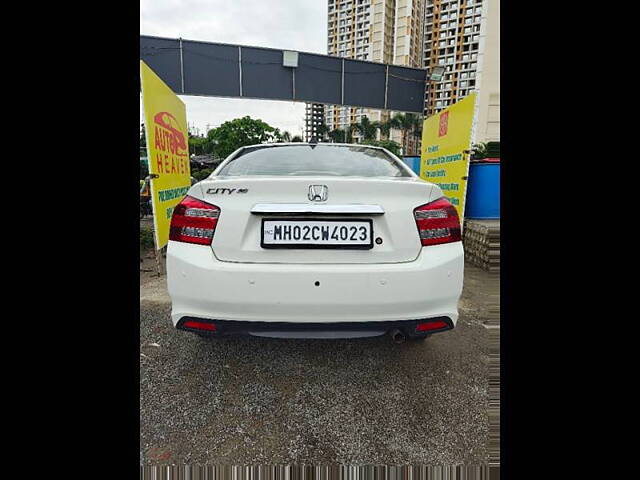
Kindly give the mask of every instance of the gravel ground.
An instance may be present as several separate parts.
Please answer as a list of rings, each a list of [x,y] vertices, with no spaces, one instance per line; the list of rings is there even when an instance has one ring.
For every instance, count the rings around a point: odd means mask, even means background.
[[[342,340],[287,340],[247,337],[207,340],[172,328],[164,278],[148,273],[141,279],[140,431],[141,463],[276,464],[316,464],[337,463],[360,464],[475,464],[487,462],[488,418],[488,331],[483,325],[487,295],[497,287],[497,279],[474,267],[468,267],[457,329],[420,342],[392,343],[388,337]],[[146,258],[140,269],[150,269],[154,261]]]

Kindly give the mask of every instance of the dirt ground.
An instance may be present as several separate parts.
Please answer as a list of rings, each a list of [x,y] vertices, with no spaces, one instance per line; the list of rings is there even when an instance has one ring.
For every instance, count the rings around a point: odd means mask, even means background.
[[[499,327],[498,276],[468,265],[465,269],[465,286],[460,305],[460,317],[455,329],[420,342],[392,343],[388,337],[341,340],[292,340],[246,337],[209,340],[175,330],[170,321],[170,302],[166,290],[166,278],[156,275],[154,254],[147,252],[140,268],[140,341],[141,463],[276,464],[322,464],[333,463],[365,464],[478,464],[488,462],[487,442],[488,438],[489,327]]]

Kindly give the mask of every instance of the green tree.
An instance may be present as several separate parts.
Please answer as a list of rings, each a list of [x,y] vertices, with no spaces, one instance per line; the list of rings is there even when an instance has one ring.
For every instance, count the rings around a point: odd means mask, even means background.
[[[375,140],[376,134],[378,127],[378,122],[371,122],[367,116],[362,116],[359,123],[352,124],[351,127],[352,131],[356,131],[362,136],[363,140]]]
[[[479,144],[474,144],[471,151],[471,160],[479,160],[483,159],[487,157],[487,143],[477,143]]]
[[[260,120],[247,116],[224,122],[220,127],[210,130],[207,134],[207,151],[217,157],[224,158],[240,147],[250,145],[263,143],[274,142],[278,140],[278,135],[275,128]]]
[[[402,149],[404,154],[415,154],[415,152],[408,152],[407,145],[407,136],[410,134],[416,137],[418,132],[421,128],[422,122],[421,117],[415,114],[408,113],[404,114],[398,113],[389,121],[391,128],[398,129],[402,131]]]
[[[381,147],[388,150],[395,155],[400,156],[401,154],[400,150],[401,148],[400,144],[394,141],[390,140],[366,140],[361,143],[363,144]]]
[[[355,128],[352,124],[345,129],[335,129],[329,132],[328,136],[332,141],[334,143],[353,143],[353,131],[355,131]]]
[[[329,132],[329,128],[327,126],[323,121],[317,128],[318,141],[326,139]]]
[[[297,136],[292,137],[291,142],[303,142],[303,140],[301,136],[295,135]]]
[[[140,124],[140,151],[146,150],[146,135],[145,131],[144,124]]]
[[[346,139],[346,132],[343,130],[339,129],[335,129],[327,133],[329,137],[333,143],[345,143]]]
[[[148,166],[148,162],[146,157],[141,157],[140,160],[140,180],[144,180],[149,174]]]
[[[392,124],[390,120],[386,120],[388,121],[380,122],[374,122],[375,127],[379,130],[380,130],[381,135],[381,139],[386,140],[388,140],[392,126]]]
[[[192,176],[198,181],[200,181],[206,178],[213,172],[214,168],[205,168],[200,170],[199,170],[192,173]]]
[[[208,141],[207,137],[197,136],[193,136],[189,133],[189,140],[188,138],[189,148],[189,154],[202,155],[206,153],[206,149]]]

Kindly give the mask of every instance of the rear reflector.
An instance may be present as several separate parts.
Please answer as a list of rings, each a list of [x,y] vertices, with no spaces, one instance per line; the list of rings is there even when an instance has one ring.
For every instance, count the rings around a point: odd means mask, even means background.
[[[449,324],[440,320],[435,321],[419,323],[416,327],[416,331],[419,332],[442,329],[443,328],[449,327]]]
[[[186,196],[174,209],[171,221],[169,239],[175,241],[206,245],[211,245],[220,211],[218,207],[189,196]]]
[[[183,323],[182,326],[186,328],[190,328],[202,330],[212,331],[216,331],[216,325],[212,323],[201,322],[192,320],[188,320]]]
[[[417,207],[414,211],[414,215],[419,233],[420,239],[423,246],[441,244],[455,242],[461,240],[461,232],[459,218],[456,210],[447,199],[443,197],[428,204]]]

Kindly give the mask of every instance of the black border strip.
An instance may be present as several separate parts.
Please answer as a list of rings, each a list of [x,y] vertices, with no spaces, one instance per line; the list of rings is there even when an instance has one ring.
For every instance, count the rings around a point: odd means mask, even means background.
[[[279,216],[274,218],[269,217],[261,219],[260,236],[261,239],[260,244],[263,249],[287,249],[292,250],[303,249],[356,250],[369,250],[373,249],[373,242],[374,232],[372,219],[358,218],[341,219],[333,218],[294,217],[284,218]],[[358,245],[343,245],[303,244],[264,244],[264,225],[265,221],[290,221],[307,222],[311,221],[326,222],[368,222],[370,227],[370,243]]]

